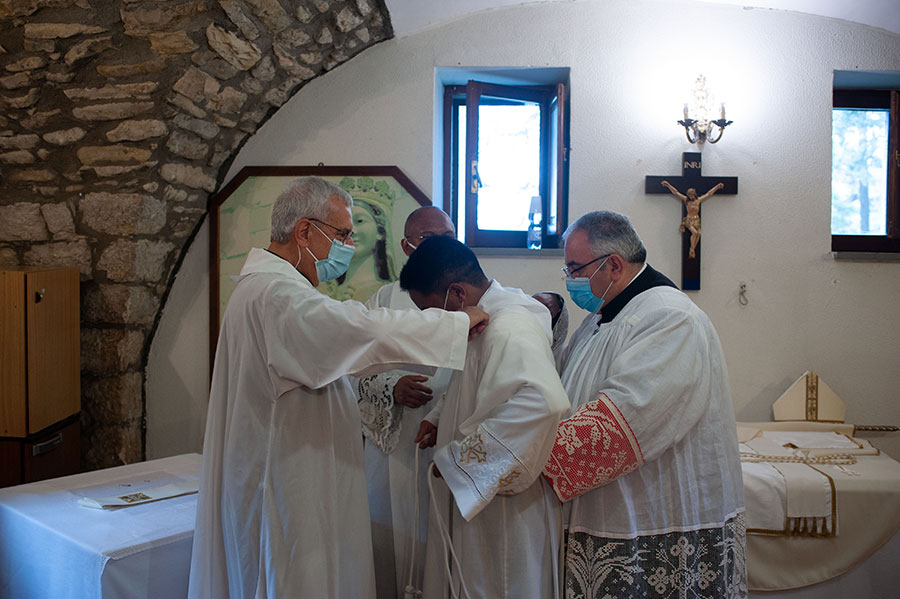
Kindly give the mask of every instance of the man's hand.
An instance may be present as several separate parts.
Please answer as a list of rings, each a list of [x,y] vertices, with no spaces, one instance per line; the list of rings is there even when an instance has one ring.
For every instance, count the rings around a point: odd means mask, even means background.
[[[420,449],[424,449],[429,447],[433,447],[436,443],[437,433],[437,426],[426,420],[422,420],[418,433],[413,442],[417,443]]]
[[[417,408],[429,402],[433,397],[433,389],[420,383],[428,380],[428,377],[419,375],[408,375],[400,378],[395,385],[393,391],[394,401],[406,407]]]
[[[485,328],[489,321],[489,315],[479,308],[474,306],[467,306],[460,309],[470,317],[469,340],[474,336],[472,335],[480,334]]]

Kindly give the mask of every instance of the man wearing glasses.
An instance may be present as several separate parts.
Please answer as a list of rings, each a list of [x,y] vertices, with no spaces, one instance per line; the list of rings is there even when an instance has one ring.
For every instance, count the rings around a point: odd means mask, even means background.
[[[375,560],[375,574],[378,597],[399,597],[409,582],[416,588],[422,587],[429,498],[426,474],[434,450],[426,449],[419,455],[417,469],[415,437],[434,397],[440,398],[446,390],[451,371],[442,367],[431,378],[399,369],[359,380],[360,407],[365,441],[366,476]],[[455,227],[446,213],[435,206],[423,206],[413,211],[406,220],[400,249],[409,257],[425,239],[437,236],[456,238]],[[380,308],[419,310],[396,280],[382,287],[365,303],[369,309]],[[410,563],[413,567],[410,581]],[[416,514],[417,500],[420,508]]]
[[[545,473],[560,500],[569,503],[564,574],[565,596],[659,597],[663,596],[746,597],[744,502],[734,416],[723,352],[712,323],[670,280],[646,264],[646,250],[627,218],[614,212],[592,212],[574,221],[565,234],[565,275],[572,301],[589,312],[561,356],[561,378],[572,404],[572,413],[561,423]]]
[[[345,273],[353,250],[350,196],[338,187],[314,176],[293,181],[277,199],[272,212],[271,243],[267,249],[251,249],[223,317],[213,373],[188,595],[195,598],[249,597],[374,597],[375,585],[357,397],[347,376],[368,374],[400,364],[462,368],[467,348],[467,337],[485,325],[487,316],[478,309],[461,315],[430,311],[367,310],[360,302],[339,302],[319,292],[314,286]]]

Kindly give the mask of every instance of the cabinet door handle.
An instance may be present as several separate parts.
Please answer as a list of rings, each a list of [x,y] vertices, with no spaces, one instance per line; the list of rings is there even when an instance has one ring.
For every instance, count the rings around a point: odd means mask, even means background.
[[[38,456],[50,452],[62,445],[62,432],[58,433],[51,439],[42,443],[35,444],[32,449],[32,456]]]
[[[46,292],[46,288],[42,288],[40,291],[36,291],[35,294],[35,303],[40,303],[44,298],[44,296]]]

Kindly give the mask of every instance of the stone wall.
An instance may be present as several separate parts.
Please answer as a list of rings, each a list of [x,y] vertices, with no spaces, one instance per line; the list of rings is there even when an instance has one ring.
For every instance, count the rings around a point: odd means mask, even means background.
[[[306,82],[392,35],[384,0],[0,0],[0,235],[0,265],[65,265],[80,268],[82,283],[82,385],[83,465],[87,470],[142,460],[144,423],[143,372],[153,330],[183,249],[206,213],[207,202],[241,144]]]

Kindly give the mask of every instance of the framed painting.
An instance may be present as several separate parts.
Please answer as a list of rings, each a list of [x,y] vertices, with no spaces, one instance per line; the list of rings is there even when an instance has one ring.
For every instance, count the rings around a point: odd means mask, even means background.
[[[222,315],[236,284],[232,278],[238,275],[251,247],[264,248],[269,245],[271,212],[274,201],[290,182],[301,176],[317,176],[334,183],[349,192],[354,201],[353,213],[355,252],[347,273],[335,281],[321,283],[318,289],[336,299],[365,301],[381,286],[397,279],[406,257],[399,246],[407,216],[418,207],[431,204],[430,199],[395,166],[317,166],[313,167],[277,166],[254,166],[244,168],[221,190],[210,198],[210,339],[211,361],[214,357]]]

